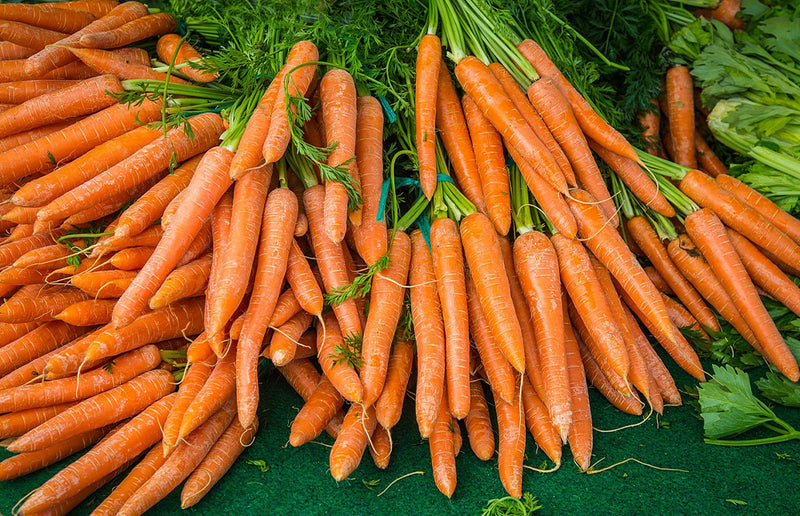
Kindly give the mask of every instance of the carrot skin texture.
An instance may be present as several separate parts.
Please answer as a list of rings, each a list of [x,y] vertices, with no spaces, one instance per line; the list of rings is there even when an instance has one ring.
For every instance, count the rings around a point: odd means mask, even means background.
[[[525,379],[523,384],[521,393],[524,412],[524,423],[528,428],[536,443],[557,466],[561,463],[562,452],[561,447],[561,440],[556,429],[553,425],[544,403],[537,395],[527,379]]]
[[[800,370],[795,359],[760,300],[753,284],[735,250],[720,219],[712,212],[706,209],[702,209],[689,215],[686,220],[687,233],[695,242],[738,309],[760,342],[767,357],[784,374],[793,381],[800,381]]]
[[[721,175],[727,175],[728,171],[727,167],[716,155],[697,129],[694,136],[695,149],[698,163],[700,168],[715,178]]]
[[[522,494],[522,469],[526,443],[525,428],[525,421],[522,414],[520,397],[517,393],[511,405],[500,398],[495,398],[495,405],[498,421],[498,467],[501,481],[508,494],[515,498],[520,498]]]
[[[128,516],[136,514],[141,514],[157,503],[189,476],[202,461],[236,415],[235,401],[232,396],[222,409],[218,411],[198,429],[187,437],[153,475],[126,501],[117,514]]]
[[[399,422],[402,411],[404,399],[414,360],[414,346],[413,342],[402,340],[397,340],[392,347],[392,353],[390,358],[383,390],[375,405],[377,421],[382,427],[389,430]]]
[[[171,374],[164,370],[152,370],[144,373],[126,383],[88,399],[59,414],[38,427],[26,433],[11,444],[8,449],[16,453],[37,450],[64,439],[79,429],[91,430],[135,415],[155,401],[165,396],[174,390]],[[123,395],[121,402],[116,398]]]
[[[254,439],[258,428],[258,420],[256,419],[252,427],[244,428],[238,420],[234,419],[186,481],[181,493],[181,508],[185,509],[196,504],[204,497],[230,468],[238,457]]]
[[[130,472],[100,504],[91,512],[92,516],[114,516],[129,497],[151,477],[166,460],[166,457],[161,453],[161,449],[157,446],[153,446],[147,454],[134,466]]]
[[[63,469],[37,489],[20,508],[21,512],[35,513],[53,506],[59,501],[77,494],[82,486],[100,479],[120,467],[157,442],[161,434],[161,427],[176,396],[172,394],[164,397],[152,404],[75,462]]]
[[[401,314],[405,290],[403,286],[407,280],[411,249],[410,238],[404,232],[396,231],[389,252],[389,266],[373,276],[370,298],[371,309],[364,329],[362,349],[363,363],[360,374],[364,391],[364,406],[370,406],[377,401],[384,387],[390,359],[390,352],[394,335]]]
[[[689,168],[697,168],[695,149],[694,92],[691,75],[687,66],[674,66],[667,70],[666,77],[667,116],[670,124],[670,136],[674,153],[672,157],[676,163]]]
[[[415,94],[416,103],[415,108],[415,139],[419,162],[419,175],[422,189],[425,196],[431,200],[437,183],[436,159],[435,154],[436,138],[435,134],[437,105],[437,93],[441,62],[441,40],[434,34],[426,34],[420,39],[416,63]]]
[[[163,456],[166,457],[178,443],[178,435],[183,416],[190,405],[207,380],[214,367],[213,359],[206,361],[193,362],[184,376],[178,389],[177,395],[163,424],[162,441]]]
[[[265,352],[272,362],[276,365],[284,365],[294,359],[297,352],[298,342],[301,337],[309,328],[315,318],[309,313],[304,311],[300,311],[288,321],[279,327],[275,327],[271,338],[269,348]]]
[[[377,421],[373,406],[365,409],[357,404],[353,404],[348,411],[341,429],[331,450],[329,462],[331,474],[336,481],[344,480],[357,468],[368,444],[368,439],[376,427]]]
[[[232,347],[224,356],[218,359],[202,388],[197,393],[184,412],[178,431],[176,443],[180,443],[185,437],[195,430],[225,405],[226,401],[234,394],[235,384],[235,351]]]
[[[466,260],[472,272],[479,298],[490,328],[500,348],[513,367],[520,372],[525,371],[524,347],[522,343],[522,334],[512,302],[508,277],[505,270],[494,227],[485,215],[475,213],[463,218],[460,229]]]
[[[533,165],[538,173],[554,188],[561,193],[566,193],[567,189],[566,181],[555,159],[545,145],[538,138],[514,105],[488,67],[472,55],[459,62],[455,69],[456,76],[467,94],[477,103],[481,110],[507,142],[527,161]]]
[[[570,383],[567,369],[562,302],[558,258],[553,246],[544,234],[537,232],[526,232],[517,238],[514,244],[514,260],[516,271],[526,297],[529,309],[533,316],[533,322],[543,377],[546,404],[553,423],[561,435],[562,441],[566,441],[572,421],[572,413],[570,397]]]
[[[236,364],[236,383],[238,416],[243,425],[250,426],[255,416],[258,400],[257,361],[263,339],[276,304],[287,265],[289,250],[293,236],[293,226],[297,216],[298,202],[294,193],[287,189],[277,188],[268,196],[264,210],[255,277],[254,291],[251,295],[237,349]]]
[[[169,13],[158,13],[135,19],[110,31],[92,33],[83,35],[79,41],[82,46],[88,48],[99,48],[106,49],[123,47],[149,37],[162,35],[176,30],[176,20]]]
[[[87,332],[86,328],[74,327],[59,321],[52,321],[46,323],[0,349],[0,374],[6,374],[80,336]]]
[[[446,391],[440,405],[437,419],[429,439],[429,446],[434,480],[438,489],[449,498],[453,495],[456,485],[456,472],[453,421],[447,403],[448,396]]]
[[[289,442],[293,447],[297,447],[317,437],[325,428],[333,417],[341,410],[344,400],[328,378],[323,376],[319,381],[315,389],[292,422],[290,433]]]
[[[14,4],[5,4],[0,9],[0,19],[16,21],[54,31],[69,33],[76,32],[95,20],[95,15],[84,10],[76,11],[69,11],[53,6]]]
[[[0,439],[21,435],[75,404],[73,403],[63,403],[65,404],[54,405],[17,411],[7,414],[0,415]]]
[[[565,310],[564,317],[565,347],[567,360],[571,400],[573,412],[573,422],[568,439],[569,444],[574,460],[581,470],[585,471],[590,467],[593,444],[593,435],[592,420],[585,372],[578,347],[577,338],[574,333]]]
[[[306,359],[300,359],[291,362],[285,366],[277,368],[292,387],[301,397],[304,401],[308,400],[315,390],[321,378],[320,374],[310,360]],[[345,413],[340,410],[329,423],[325,431],[335,439],[341,426]]]
[[[445,333],[446,378],[449,410],[458,419],[465,417],[469,410],[469,332],[463,252],[459,233],[455,223],[446,217],[432,222],[430,239],[433,262]]]
[[[288,259],[286,276],[292,292],[294,293],[298,303],[303,310],[315,316],[320,316],[323,308],[323,298],[322,291],[307,259],[300,248],[296,239],[292,242]],[[271,325],[278,326],[283,323]]]
[[[495,439],[490,417],[490,414],[480,379],[472,377],[470,384],[471,401],[470,404],[470,411],[465,419],[465,423],[471,448],[475,454],[480,460],[485,461],[489,460],[493,457],[495,450]]]
[[[335,318],[327,312],[323,317],[324,330],[316,332],[317,344],[317,355],[322,372],[332,383],[343,397],[354,404],[360,404],[363,399],[363,387],[354,367],[346,360],[341,360],[336,348],[344,345],[344,340]]]
[[[433,429],[442,397],[445,379],[445,330],[431,252],[420,230],[414,230],[411,235],[411,258],[409,275],[411,310],[417,344],[417,378],[415,408],[416,419],[421,435],[425,438],[429,437]]]
[[[182,38],[176,34],[166,34],[160,38],[156,46],[156,51],[162,62],[169,63],[173,62],[177,65],[192,62],[197,62],[202,64],[202,56],[186,41],[182,41]],[[215,72],[205,71],[196,69],[189,66],[185,66],[180,69],[182,73],[194,81],[205,83],[214,81],[219,75]]]

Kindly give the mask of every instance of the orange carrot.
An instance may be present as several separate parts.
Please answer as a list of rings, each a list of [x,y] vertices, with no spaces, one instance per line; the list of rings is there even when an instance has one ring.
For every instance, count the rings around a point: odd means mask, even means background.
[[[335,319],[330,313],[325,313],[323,317],[324,330],[318,331],[316,335],[317,339],[317,356],[323,373],[342,395],[346,399],[356,404],[361,403],[363,399],[363,387],[353,364],[354,360],[350,360],[342,350],[350,349],[349,344],[345,344],[341,331]]]
[[[64,89],[77,83],[79,81],[69,80],[46,80],[35,80],[8,82],[0,84],[0,102],[16,105],[23,103],[44,94]],[[0,42],[0,54],[5,45]]]
[[[162,443],[163,454],[165,458],[178,443],[178,435],[184,414],[206,382],[214,367],[213,358],[209,361],[192,362],[185,374],[177,392],[177,396],[163,425],[163,436]]]
[[[169,13],[157,13],[138,18],[116,28],[105,32],[96,32],[83,35],[80,40],[81,46],[88,48],[101,48],[106,49],[122,47],[150,37],[163,35],[174,31],[176,27],[176,20]]]
[[[162,499],[175,488],[194,471],[228,426],[236,415],[235,399],[231,397],[226,404],[198,429],[187,437],[148,480],[130,497],[120,509],[117,514],[127,516],[143,513]]]
[[[695,130],[694,143],[698,163],[701,169],[713,177],[717,177],[728,173],[728,168],[716,155],[708,144],[703,138],[699,131]]]
[[[602,395],[616,407],[627,414],[637,415],[641,415],[642,411],[642,404],[633,392],[629,397],[621,393],[609,382],[585,345],[580,341],[578,341],[580,353],[586,373],[587,377],[594,387],[598,389]]]
[[[234,394],[235,384],[235,349],[231,348],[227,353],[218,359],[202,388],[197,393],[186,409],[179,427],[176,442],[178,443],[210,418],[216,412],[223,407],[230,396]]]
[[[653,264],[660,275],[695,318],[705,326],[715,331],[719,331],[719,324],[714,315],[697,292],[681,274],[672,262],[667,251],[657,233],[644,217],[638,216],[629,220],[626,227],[630,236]]]
[[[637,117],[642,130],[640,134],[645,144],[645,149],[649,154],[664,158],[666,157],[661,142],[660,129],[661,113],[658,100],[654,98],[650,100],[650,105],[644,108],[639,113]]]
[[[383,391],[375,404],[376,416],[381,426],[388,430],[394,427],[399,421],[401,414],[407,385],[410,378],[414,355],[414,342],[403,340],[397,340],[392,347],[392,354],[390,358]]]
[[[466,121],[453,83],[446,65],[442,62],[439,67],[439,76],[437,84],[436,111],[436,124],[445,149],[452,165],[455,176],[461,190],[464,194],[475,206],[479,212],[486,213],[486,206],[474,151]]]
[[[376,220],[380,208],[381,190],[383,182],[383,109],[376,98],[368,96],[360,96],[357,101],[358,111],[356,123],[356,140],[355,145],[356,165],[359,173],[361,190],[363,199],[361,224],[355,229],[354,234],[358,251],[369,267],[382,256],[386,254],[387,247],[386,224],[384,220]]]
[[[535,134],[503,90],[501,84],[492,74],[488,67],[472,55],[459,62],[455,69],[458,80],[467,93],[478,105],[483,113],[509,144],[508,147],[513,147],[524,160],[528,161],[551,186],[561,193],[566,193],[567,189],[566,181],[553,155]]]
[[[13,298],[0,305],[0,322],[13,323],[20,323],[32,321],[42,322],[52,320],[57,313],[74,303],[86,300],[86,295],[76,289],[68,288],[58,288],[39,292],[35,297]]]
[[[14,453],[34,451],[44,448],[79,432],[95,429],[121,420],[137,414],[154,402],[162,398],[174,390],[172,375],[164,370],[159,369],[146,372],[120,386],[87,399],[61,413],[17,439],[7,448]]]
[[[271,319],[269,325],[273,327],[278,327],[284,324],[303,309],[302,308],[296,298],[291,288],[287,288],[279,297],[276,303],[275,309]],[[233,328],[231,331],[233,336]]]
[[[454,438],[453,421],[450,415],[447,402],[448,396],[446,391],[442,398],[437,419],[429,440],[429,446],[434,480],[438,489],[450,499],[456,487],[456,472]]]
[[[16,21],[51,30],[69,33],[76,32],[95,20],[95,15],[85,11],[66,10],[55,7],[36,5],[12,4],[0,5],[0,19]]]
[[[389,251],[389,266],[373,276],[372,287],[370,293],[370,310],[364,330],[362,349],[363,364],[360,373],[364,394],[363,404],[368,407],[377,401],[384,387],[390,360],[390,352],[394,335],[402,310],[402,306],[405,295],[404,285],[407,279],[411,252],[410,238],[402,231],[396,230]],[[384,424],[388,429],[392,426]]]
[[[52,321],[46,323],[14,341],[0,348],[0,374],[5,374],[37,358],[86,333],[86,329],[69,325],[60,321]]]
[[[128,247],[115,253],[108,259],[108,263],[115,268],[127,271],[137,271],[142,268],[153,253],[155,249],[154,247]]]
[[[137,271],[107,270],[103,271],[89,272],[74,276],[70,280],[73,285],[93,298],[119,298],[129,286],[137,275]]]
[[[291,362],[285,366],[279,367],[278,370],[287,380],[293,388],[304,400],[308,400],[315,390],[320,380],[320,375],[313,364],[307,359],[299,359]],[[339,411],[329,423],[326,429],[329,435],[335,438],[341,426],[344,416],[344,411]]]
[[[522,414],[522,403],[517,389],[517,393],[512,403],[508,403],[498,397],[495,398],[495,407],[497,415],[499,437],[498,442],[498,468],[501,481],[508,494],[515,498],[520,498],[522,494],[522,469],[525,451],[525,421]]]
[[[312,315],[305,311],[301,311],[284,324],[275,328],[274,332],[270,341],[268,356],[276,366],[283,365],[294,359],[298,345],[298,341],[303,334],[307,331],[314,319]]]
[[[800,370],[795,359],[760,300],[753,284],[726,233],[724,225],[714,213],[706,209],[702,209],[689,215],[686,219],[686,226],[689,236],[695,241],[725,290],[729,294],[740,313],[760,342],[767,357],[784,374],[793,381],[800,381]]]
[[[336,481],[341,481],[348,477],[358,466],[368,443],[369,436],[373,433],[377,422],[373,406],[366,409],[357,404],[353,404],[348,411],[341,429],[331,450],[330,457],[330,466],[331,474]]]
[[[376,425],[375,429],[371,437],[369,449],[371,455],[377,468],[385,470],[388,467],[392,449],[392,438],[389,430],[386,429],[380,425]]]
[[[28,409],[62,404],[82,400],[117,387],[137,376],[156,367],[160,362],[160,355],[156,346],[147,346],[117,358],[106,367],[86,372],[79,376],[73,376],[47,382],[13,387],[8,386],[0,394],[0,412],[15,412]]]
[[[91,300],[80,301],[70,305],[54,316],[54,318],[75,326],[92,326],[109,323],[111,315],[116,300],[110,299],[95,299]]]
[[[23,336],[40,325],[40,323],[34,322],[25,322],[21,323],[0,323],[0,348]]]
[[[95,516],[111,516],[115,515],[129,497],[151,477],[166,460],[166,457],[162,454],[159,446],[154,446],[150,450],[131,470],[129,474],[114,489],[94,510],[92,514]]]
[[[293,236],[293,229],[297,214],[298,206],[297,198],[291,190],[279,188],[272,191],[267,199],[263,217],[254,288],[249,302],[237,348],[236,367],[236,377],[238,416],[243,425],[249,426],[254,418],[258,402],[257,360],[263,340],[278,298],[287,266],[289,250]]]
[[[294,240],[291,247],[288,258],[286,275],[287,281],[291,287],[292,292],[296,294],[298,304],[306,311],[311,314],[317,316],[321,315],[323,306],[323,298],[321,289],[305,256],[296,241]]]
[[[238,457],[255,438],[255,434],[258,428],[258,419],[254,420],[254,425],[245,429],[236,418],[222,434],[186,481],[181,493],[181,508],[185,509],[194,505],[204,497],[230,468]]]
[[[2,41],[0,44],[0,60],[6,61],[11,60],[19,60],[24,59],[34,54],[37,50],[6,41]]]
[[[473,377],[470,382],[470,390],[471,394],[470,411],[465,420],[470,446],[473,451],[478,458],[483,461],[489,460],[493,457],[495,450],[495,439],[491,423],[488,405],[485,397],[480,379]]]
[[[40,139],[57,133],[69,127],[81,119],[69,119],[63,121],[32,129],[28,131],[15,134],[0,139],[0,152],[6,152],[36,141]]]
[[[0,38],[19,45],[24,45],[35,50],[39,51],[46,47],[54,44],[65,38],[67,34],[38,27],[24,23],[0,19]]]
[[[416,63],[415,94],[415,138],[419,164],[419,175],[423,193],[428,199],[432,198],[436,185],[436,162],[435,153],[436,139],[435,130],[437,110],[438,84],[442,62],[441,55],[441,41],[435,34],[427,33],[420,39]]]
[[[79,459],[60,471],[41,486],[26,500],[19,510],[24,513],[35,513],[51,507],[60,501],[75,495],[86,484],[96,481],[120,467],[157,442],[161,436],[161,427],[176,396],[171,394],[154,402],[140,413],[99,443]]]
[[[141,105],[132,107],[122,104],[116,104],[83,119],[65,128],[0,154],[0,183],[6,184],[28,175],[54,168],[57,163],[68,161],[81,155],[98,145],[133,129],[140,123],[148,123],[160,116],[160,104],[145,100]],[[85,207],[87,203],[79,204],[79,208]],[[131,185],[123,185],[118,191]]]
[[[669,120],[671,145],[675,153],[671,156],[676,163],[689,168],[697,168],[697,161],[695,151],[695,128],[693,87],[692,80],[689,70],[686,66],[673,66],[667,70],[666,80],[667,116]]]
[[[206,290],[211,266],[211,254],[206,254],[197,259],[177,268],[167,276],[162,285],[149,302],[150,309],[155,310],[162,308],[178,300],[200,295]]]
[[[66,403],[62,404],[16,411],[12,413],[0,415],[0,439],[21,435],[75,404],[73,403]]]
[[[292,446],[297,447],[315,438],[323,431],[330,421],[341,409],[344,401],[342,397],[327,377],[323,377],[317,384],[315,389],[292,422],[289,441]]]
[[[524,378],[522,388],[522,400],[524,412],[524,422],[527,426],[537,444],[554,463],[558,466],[561,462],[561,440],[556,429],[553,425],[548,413],[545,405],[535,392],[529,381]]]
[[[180,68],[180,72],[190,78],[191,80],[203,83],[211,82],[217,79],[218,73],[201,69],[204,65],[202,57],[191,45],[177,34],[167,34],[160,38],[155,49],[161,61],[167,63],[174,63],[174,65],[185,65]]]
[[[574,460],[581,470],[585,471],[589,468],[591,461],[591,455],[593,444],[593,435],[592,420],[585,373],[578,346],[577,338],[574,333],[569,319],[565,311],[564,320],[565,346],[568,372],[570,384],[570,391],[573,414],[573,422],[568,439]]]

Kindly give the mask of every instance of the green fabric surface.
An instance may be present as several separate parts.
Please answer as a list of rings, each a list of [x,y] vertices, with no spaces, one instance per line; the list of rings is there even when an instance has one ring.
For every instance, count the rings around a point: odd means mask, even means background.
[[[599,474],[580,474],[565,447],[562,467],[554,473],[544,474],[525,470],[523,488],[537,497],[544,507],[538,514],[775,514],[797,514],[800,507],[800,442],[743,448],[713,446],[702,443],[702,422],[692,407],[686,405],[667,408],[659,428],[655,414],[641,425],[610,433],[595,432],[593,462],[603,459],[595,468],[608,466],[631,457],[664,468],[685,469],[689,472],[660,471],[630,462]],[[276,370],[271,369],[261,382],[260,430],[253,445],[245,451],[230,471],[198,505],[185,511],[189,515],[312,514],[346,515],[391,514],[477,514],[488,500],[506,495],[497,475],[497,461],[481,462],[470,451],[463,427],[464,446],[457,460],[458,484],[451,501],[439,493],[433,481],[427,443],[421,441],[413,415],[413,402],[407,397],[403,418],[393,432],[394,448],[390,465],[386,472],[376,469],[367,451],[360,467],[347,480],[337,484],[328,472],[328,447],[313,442],[296,449],[288,445],[289,426],[302,402]],[[0,483],[0,514],[9,515],[13,504],[64,466],[68,460],[23,478]],[[612,429],[641,422],[642,418],[626,415],[613,408],[595,389],[589,389],[595,429]],[[83,502],[73,514],[88,515],[123,477],[119,477]],[[180,513],[180,487],[150,511],[151,515],[167,515]],[[546,459],[528,433],[527,465],[539,468]],[[800,427],[800,410],[775,410],[793,426]],[[680,389],[697,383],[670,364]],[[383,496],[376,496],[396,478],[416,470],[424,473],[399,480]],[[263,472],[246,461],[264,460],[270,469]],[[372,491],[362,481],[380,480]],[[333,441],[325,434],[317,440],[328,445]],[[779,459],[777,454],[789,454],[794,460]],[[727,500],[741,500],[748,505],[737,505]],[[0,459],[10,455],[2,449]]]

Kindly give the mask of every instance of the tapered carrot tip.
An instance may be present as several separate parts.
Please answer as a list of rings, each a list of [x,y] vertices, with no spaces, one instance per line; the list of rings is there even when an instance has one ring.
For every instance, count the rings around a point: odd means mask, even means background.
[[[275,366],[282,366],[289,362],[292,358],[286,350],[278,350],[272,355],[271,360]]]

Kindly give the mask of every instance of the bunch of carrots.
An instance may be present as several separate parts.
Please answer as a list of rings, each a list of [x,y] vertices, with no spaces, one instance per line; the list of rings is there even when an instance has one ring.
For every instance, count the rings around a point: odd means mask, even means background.
[[[335,439],[330,455],[330,475],[341,481],[356,470],[367,448],[378,467],[387,468],[406,393],[413,389],[419,434],[428,439],[435,484],[448,498],[455,491],[463,419],[470,448],[481,460],[492,460],[497,449],[500,480],[510,495],[521,497],[526,430],[558,468],[565,443],[582,471],[591,466],[592,432],[587,380],[615,406],[631,415],[682,403],[667,366],[648,340],[649,333],[679,366],[702,382],[706,375],[683,331],[709,341],[722,316],[787,378],[800,380],[797,363],[766,312],[758,294],[767,293],[800,315],[800,292],[788,276],[800,269],[800,223],[754,191],[721,172],[715,180],[673,154],[676,164],[640,151],[609,125],[548,57],[547,49],[521,35],[482,0],[436,0],[430,4],[427,30],[418,40],[413,85],[408,93],[414,116],[400,122],[400,150],[389,165],[384,158],[384,108],[347,70],[322,59],[313,41],[297,41],[265,88],[232,99],[216,73],[176,30],[176,19],[133,1],[83,0],[54,4],[0,5],[0,139],[0,229],[6,233],[0,252],[0,436],[14,456],[0,463],[0,480],[28,474],[91,446],[86,453],[20,502],[17,514],[65,513],[130,466],[134,467],[94,514],[142,514],[182,483],[182,508],[197,504],[256,437],[260,365],[269,360],[306,402],[292,422],[289,443],[300,447],[325,431]],[[393,161],[409,155],[418,173],[419,198],[400,216]],[[129,44],[157,36],[157,64]],[[190,99],[216,91],[224,114]],[[124,91],[145,85],[152,88],[136,102],[119,103]],[[670,124],[677,132],[685,100],[674,96]],[[165,124],[166,112],[182,114],[178,125]],[[441,41],[455,64],[452,80]],[[613,171],[606,182],[598,162]],[[392,198],[393,215],[385,216],[387,198]],[[492,430],[492,405],[500,433]]]

